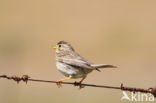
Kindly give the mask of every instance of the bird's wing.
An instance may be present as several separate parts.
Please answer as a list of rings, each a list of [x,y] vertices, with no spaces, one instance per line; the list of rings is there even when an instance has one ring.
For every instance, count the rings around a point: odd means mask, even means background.
[[[61,62],[75,67],[80,68],[92,69],[91,65],[89,65],[91,64],[86,61],[79,59],[73,59],[69,58],[71,59],[67,58],[68,59],[62,58],[64,59],[58,60]]]

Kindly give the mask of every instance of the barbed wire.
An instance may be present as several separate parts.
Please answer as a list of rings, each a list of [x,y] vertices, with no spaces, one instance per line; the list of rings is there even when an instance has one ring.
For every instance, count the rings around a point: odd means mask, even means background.
[[[124,85],[122,83],[119,87],[111,86],[100,85],[90,84],[83,84],[85,83],[80,84],[79,82],[62,82],[62,84],[67,84],[77,86],[81,86],[85,87],[86,86],[91,87],[106,88],[112,89],[116,89],[124,91],[135,92],[133,93],[137,92],[146,93],[151,93],[155,98],[156,96],[156,88],[151,88],[145,89],[141,88],[129,87],[122,86]],[[52,83],[57,83],[57,81],[39,80],[41,79],[31,79],[28,75],[24,75],[20,77],[18,76],[14,76],[0,75],[0,78],[4,78],[9,80],[13,80],[18,83],[21,81],[25,82],[26,83],[29,81],[35,82],[39,82]]]

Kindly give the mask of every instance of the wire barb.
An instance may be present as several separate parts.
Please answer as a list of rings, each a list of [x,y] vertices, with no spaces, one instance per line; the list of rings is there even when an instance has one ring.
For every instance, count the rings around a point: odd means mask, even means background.
[[[70,84],[76,86],[81,86],[86,87],[84,86],[92,87],[105,88],[114,89],[118,89],[124,91],[135,92],[133,93],[137,92],[146,93],[151,93],[155,98],[156,96],[156,87],[154,88],[144,89],[140,88],[128,87],[123,86],[123,85],[122,83],[120,87],[110,86],[101,85],[89,84],[82,84],[78,82],[62,82],[62,84]],[[31,79],[28,75],[24,75],[20,77],[18,76],[10,76],[10,77],[6,75],[0,75],[0,78],[5,78],[9,80],[13,80],[18,83],[21,81],[25,82],[27,84],[28,81],[39,82],[53,83],[57,83],[57,81],[40,80],[38,79]]]
[[[23,75],[22,77],[16,76],[10,76],[10,77],[6,75],[1,75],[0,78],[5,78],[9,80],[13,80],[17,82],[18,84],[21,80],[22,81],[27,83],[30,77],[27,75]]]

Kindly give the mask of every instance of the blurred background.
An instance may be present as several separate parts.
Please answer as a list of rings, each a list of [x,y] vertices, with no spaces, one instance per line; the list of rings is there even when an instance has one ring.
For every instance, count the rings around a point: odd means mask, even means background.
[[[119,86],[122,82],[125,86],[147,88],[152,87],[156,85],[156,80],[155,76],[156,70],[156,46],[156,0],[80,0],[0,0],[0,75],[6,74],[10,76],[15,75],[21,76],[26,74],[35,79],[56,80],[61,79],[65,77],[56,69],[54,51],[51,47],[61,40],[69,41],[77,52],[92,62],[98,63],[113,64],[119,67],[116,69],[104,69],[100,72],[95,71],[88,75],[88,76],[84,83],[89,83],[102,85]],[[9,81],[4,79],[0,79],[0,103],[44,103],[42,102],[51,103],[89,103],[102,103],[106,102],[115,103],[121,103],[119,102],[129,103],[129,101],[121,101],[122,92],[118,90],[106,89],[87,87],[78,91],[78,87],[74,87],[70,85],[63,85],[63,88],[58,89],[55,84],[28,82],[27,86],[23,81],[19,85],[13,81]],[[76,80],[69,80],[70,82],[74,82]]]

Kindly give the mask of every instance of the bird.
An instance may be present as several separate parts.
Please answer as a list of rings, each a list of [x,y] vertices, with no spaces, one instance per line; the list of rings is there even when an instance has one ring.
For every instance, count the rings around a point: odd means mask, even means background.
[[[67,42],[62,40],[63,41],[59,41],[55,46],[53,46],[54,51],[55,49],[55,56],[56,66],[59,72],[60,71],[66,78],[58,80],[57,83],[56,83],[59,88],[62,87],[62,82],[66,80],[72,79],[76,79],[81,78],[80,82],[78,83],[80,84],[84,81],[88,74],[95,70],[100,71],[100,68],[117,68],[117,66],[104,64],[95,64],[89,61],[83,57],[78,54],[71,45]],[[81,89],[81,86],[80,87]]]

